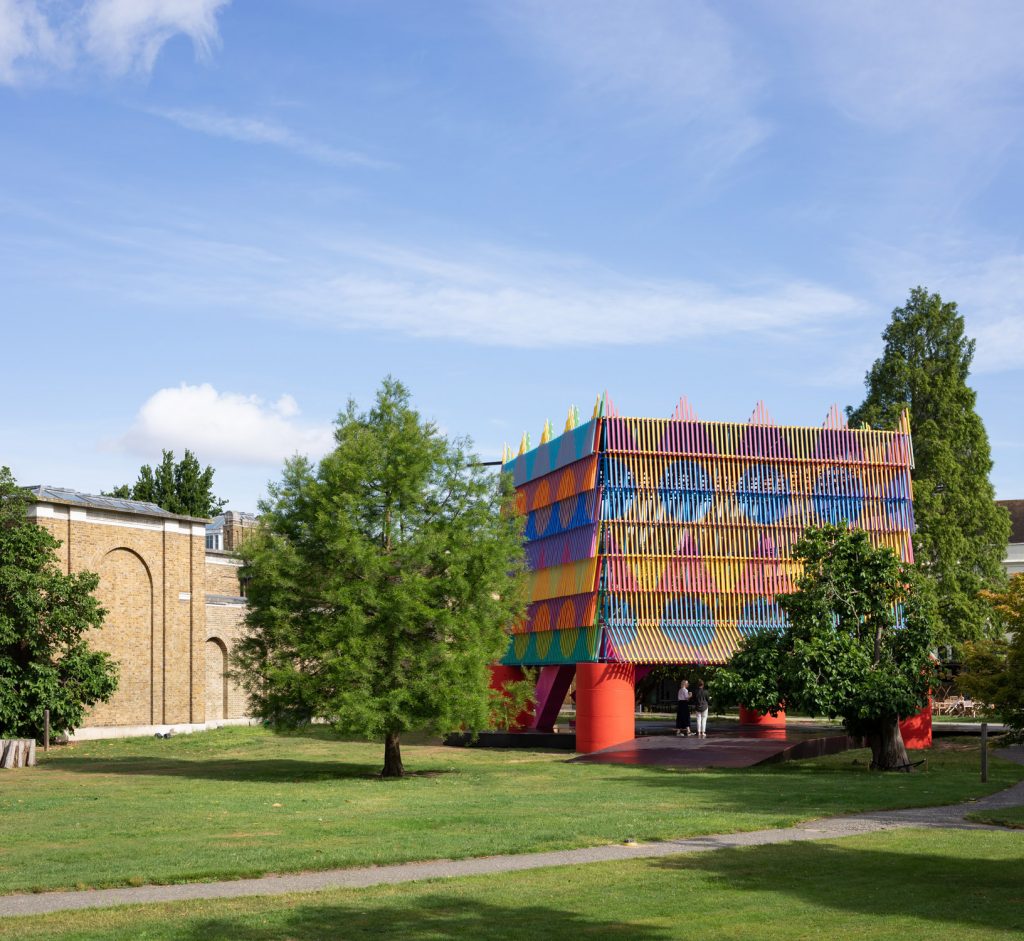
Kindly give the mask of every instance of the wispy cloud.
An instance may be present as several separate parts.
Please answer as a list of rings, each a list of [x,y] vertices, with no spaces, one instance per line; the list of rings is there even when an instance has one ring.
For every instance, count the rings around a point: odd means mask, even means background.
[[[337,148],[309,138],[273,121],[226,115],[212,112],[177,109],[164,109],[150,112],[189,130],[212,136],[241,142],[275,146],[322,163],[339,166],[361,166],[371,168],[386,168],[394,165],[373,158],[356,151]]]
[[[219,391],[209,383],[160,389],[142,405],[130,430],[116,443],[118,448],[148,455],[161,448],[191,449],[206,458],[245,464],[275,464],[296,453],[318,458],[332,448],[333,430],[329,425],[302,424],[298,419],[299,409],[294,397],[286,394],[273,403],[266,403],[257,396]]]
[[[822,89],[836,105],[856,120],[897,131],[928,125],[940,125],[952,140],[964,134],[958,119],[967,117],[972,124],[1018,108],[1024,67],[1019,45],[1024,31],[1024,6],[1015,0],[991,0],[979,5],[947,0],[905,0],[897,4],[876,0],[850,4],[826,3],[804,0],[774,8],[801,40],[797,48],[813,57]]]
[[[860,265],[874,280],[874,295],[890,298],[889,308],[901,305],[910,288],[920,284],[949,301],[955,301],[965,320],[966,333],[977,340],[974,371],[982,374],[1024,369],[1024,254],[991,244],[979,237],[973,240],[954,238],[928,233],[907,246],[879,243],[864,244],[858,251]]]
[[[78,4],[42,2],[38,0],[0,0],[0,82],[12,85],[41,80],[48,72],[69,70],[85,60],[93,61],[110,73],[117,75],[133,71],[146,73],[151,71],[164,44],[177,35],[186,35],[191,41],[198,57],[205,58],[219,41],[217,15],[231,0],[88,0]]]
[[[454,258],[399,248],[391,252],[378,246],[365,254],[350,246],[328,269],[305,271],[297,282],[281,285],[270,294],[278,306],[316,321],[341,327],[391,330],[415,337],[451,338],[487,345],[534,348],[558,346],[646,344],[740,333],[754,334],[817,326],[834,318],[855,313],[859,304],[850,296],[813,283],[795,281],[729,289],[697,281],[645,279],[621,275],[575,259],[547,258],[492,250],[459,252]]]
[[[691,154],[708,168],[731,162],[759,143],[768,133],[768,125],[753,112],[763,80],[755,61],[740,49],[740,39],[717,9],[699,0],[652,0],[642,3],[624,3],[619,0],[522,0],[500,5],[496,16],[511,38],[567,76],[580,100],[606,111],[616,104],[633,120],[655,120],[689,127]]]
[[[64,56],[63,46],[57,34],[35,0],[0,0],[0,84],[17,84],[27,69],[34,71],[43,66],[57,65]]]

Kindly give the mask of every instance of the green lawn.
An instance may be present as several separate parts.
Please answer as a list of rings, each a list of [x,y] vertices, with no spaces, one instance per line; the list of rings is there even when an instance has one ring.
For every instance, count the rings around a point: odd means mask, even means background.
[[[967,815],[967,819],[977,822],[1019,829],[1024,829],[1024,807],[1017,807],[998,810],[980,811]]]
[[[377,888],[251,899],[201,901],[79,912],[0,922],[0,938],[210,941],[227,937],[236,941],[309,941],[326,938],[434,941],[441,939],[484,941],[546,939],[617,938],[629,941],[776,939],[783,941],[935,941],[938,937],[970,941],[1019,938],[1024,927],[1024,837],[1012,832],[901,830],[839,840],[718,851],[693,856],[556,869]]]
[[[850,752],[829,758],[739,771],[682,772],[666,769],[566,764],[565,753],[454,749],[426,745],[403,748],[406,765],[417,774],[399,781],[379,781],[381,746],[338,741],[322,729],[301,737],[279,737],[257,728],[230,728],[166,741],[146,738],[82,744],[52,752],[38,768],[0,775],[0,892],[232,878],[269,872],[344,867],[436,858],[525,852],[617,842],[629,837],[646,840],[789,825],[799,820],[848,811],[945,803],[1002,789],[1024,776],[1024,768],[992,757],[989,785],[979,785],[977,744],[942,745],[930,753],[927,773],[884,775],[868,772],[866,752]]]

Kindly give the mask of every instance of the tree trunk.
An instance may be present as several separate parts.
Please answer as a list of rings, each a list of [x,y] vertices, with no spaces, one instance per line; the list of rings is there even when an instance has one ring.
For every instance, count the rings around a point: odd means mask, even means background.
[[[385,745],[385,753],[384,766],[381,773],[381,778],[396,777],[403,777],[404,771],[400,749],[400,732],[394,732],[386,734]]]
[[[899,726],[898,719],[894,717],[890,720],[883,720],[875,725],[868,733],[867,738],[872,754],[871,769],[886,771],[900,771],[907,772],[911,770],[909,759]]]

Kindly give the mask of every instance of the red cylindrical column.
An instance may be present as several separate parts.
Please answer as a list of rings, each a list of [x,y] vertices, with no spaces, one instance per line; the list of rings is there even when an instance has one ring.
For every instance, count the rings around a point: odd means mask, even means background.
[[[518,666],[511,666],[500,664],[491,664],[490,669],[491,673],[490,688],[501,691],[508,683],[524,681],[525,677],[524,671]],[[510,731],[522,731],[530,727],[533,721],[533,707],[522,710],[511,725]]]
[[[930,748],[932,744],[932,711],[931,696],[928,703],[916,714],[900,721],[899,725],[905,746],[909,749],[917,749]]]
[[[762,713],[742,705],[739,708],[739,724],[756,726],[763,728],[786,728],[786,715],[783,709],[779,709],[777,716],[773,716],[769,713]]]
[[[635,672],[632,664],[612,663],[578,663],[576,669],[576,751],[582,753],[591,753],[635,738]]]

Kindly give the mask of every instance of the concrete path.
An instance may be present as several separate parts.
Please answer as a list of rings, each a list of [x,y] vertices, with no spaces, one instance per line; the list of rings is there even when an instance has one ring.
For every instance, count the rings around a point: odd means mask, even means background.
[[[955,805],[866,813],[822,819],[788,828],[715,835],[645,844],[617,844],[583,849],[456,860],[445,860],[353,869],[339,869],[218,882],[165,885],[0,896],[0,917],[39,915],[57,911],[184,900],[260,896],[341,888],[358,888],[431,879],[490,874],[593,863],[690,854],[720,849],[837,838],[906,827],[996,830],[1001,828],[967,822],[964,815],[978,810],[1022,806],[1024,802],[1024,780],[1008,789],[978,800]],[[1024,748],[999,750],[1002,757],[1024,764]]]

